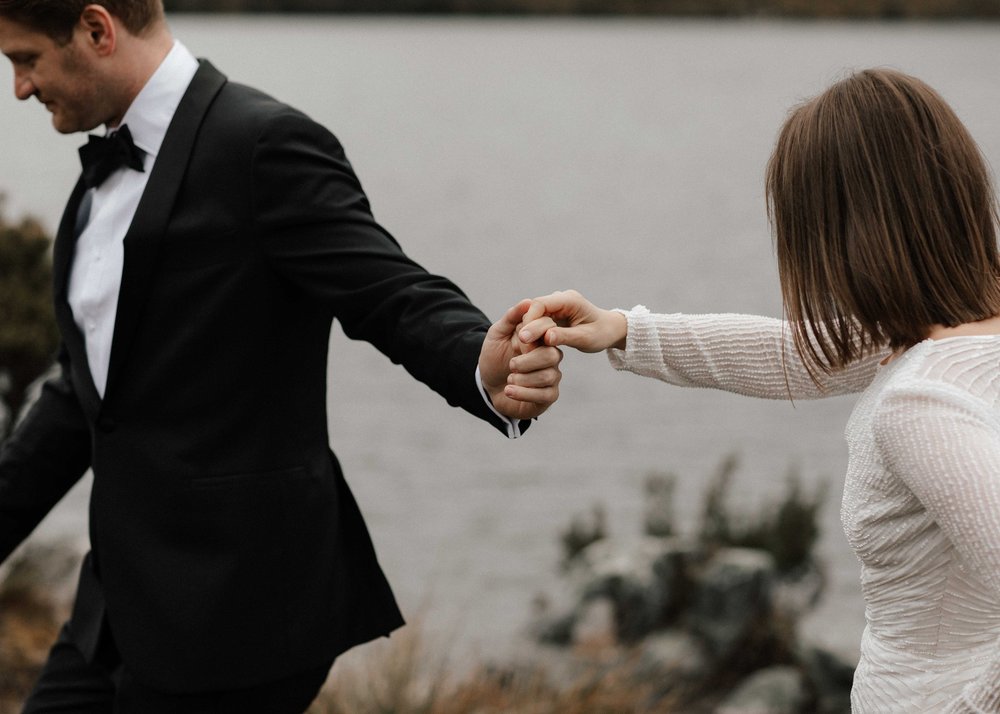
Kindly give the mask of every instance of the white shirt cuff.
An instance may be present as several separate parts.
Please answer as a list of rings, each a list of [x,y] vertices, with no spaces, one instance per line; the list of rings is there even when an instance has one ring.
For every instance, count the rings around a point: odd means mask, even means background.
[[[484,387],[481,379],[479,366],[477,365],[475,376],[476,382],[480,392],[490,410],[503,421],[506,427],[508,438],[513,439],[521,437],[520,420],[512,419],[500,413],[494,406],[487,392]]]

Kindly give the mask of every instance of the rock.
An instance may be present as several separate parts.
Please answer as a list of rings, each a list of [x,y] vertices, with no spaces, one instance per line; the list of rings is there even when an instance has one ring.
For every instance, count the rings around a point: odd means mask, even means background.
[[[802,646],[798,654],[798,660],[804,669],[805,674],[815,693],[816,705],[816,714],[851,714],[850,696],[855,668],[836,655],[822,648],[810,646]]]
[[[607,598],[612,603],[618,641],[626,643],[635,642],[668,622],[686,596],[686,573],[689,561],[697,557],[697,550],[690,542],[677,538],[648,537],[640,540],[630,548],[608,541],[594,543],[582,552],[571,575],[578,583],[582,602],[597,598]]]
[[[726,659],[742,644],[755,626],[771,615],[770,595],[775,573],[773,558],[764,551],[739,548],[722,549],[708,562],[695,583],[695,588],[687,619],[690,629],[705,645],[711,658],[717,662]]]
[[[690,634],[678,629],[670,629],[650,635],[642,643],[636,666],[636,675],[642,681],[673,680],[680,679],[691,680],[704,677],[707,667],[707,659],[699,642]]]
[[[615,603],[608,598],[602,597],[587,601],[581,604],[577,611],[571,634],[571,640],[574,645],[597,646],[610,646],[616,642],[617,631],[615,609]]]
[[[527,628],[527,633],[532,640],[544,644],[558,646],[567,646],[572,643],[573,631],[578,617],[579,599],[561,589],[554,594],[550,592],[536,594],[532,602],[532,616]]]
[[[811,558],[808,562],[789,573],[783,574],[776,579],[772,588],[772,600],[776,609],[790,618],[798,619],[815,607],[826,587],[826,575],[820,564]]]
[[[715,710],[715,714],[799,714],[808,702],[807,690],[801,674],[797,668],[788,666],[776,666],[758,671],[743,681]]]
[[[567,646],[572,643],[574,626],[576,622],[576,612],[574,611],[558,615],[544,615],[536,618],[530,627],[530,635],[540,643],[559,646]]]

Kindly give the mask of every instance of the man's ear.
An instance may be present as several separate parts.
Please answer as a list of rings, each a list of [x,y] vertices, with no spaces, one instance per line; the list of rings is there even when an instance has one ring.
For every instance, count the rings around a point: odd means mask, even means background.
[[[77,25],[77,32],[81,32],[87,35],[85,39],[87,46],[92,48],[100,56],[108,56],[114,52],[117,40],[117,28],[114,19],[104,6],[91,4],[84,7]]]

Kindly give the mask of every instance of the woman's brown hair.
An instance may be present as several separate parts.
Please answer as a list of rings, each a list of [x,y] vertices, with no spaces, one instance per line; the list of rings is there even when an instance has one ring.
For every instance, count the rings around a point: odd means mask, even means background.
[[[987,165],[972,137],[946,102],[923,81],[891,69],[869,69],[849,76],[793,110],[781,130],[767,168],[766,183],[769,216],[773,228],[784,307],[797,350],[815,380],[819,373],[836,370],[876,348],[906,348],[926,338],[932,325],[954,326],[1000,314],[1000,267],[996,243],[997,210]]]

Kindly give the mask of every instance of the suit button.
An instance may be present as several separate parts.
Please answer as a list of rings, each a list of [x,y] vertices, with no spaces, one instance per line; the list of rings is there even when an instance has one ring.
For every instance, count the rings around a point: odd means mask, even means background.
[[[116,423],[114,419],[108,416],[101,416],[98,421],[97,425],[99,430],[104,433],[110,433],[114,431],[116,427]]]

